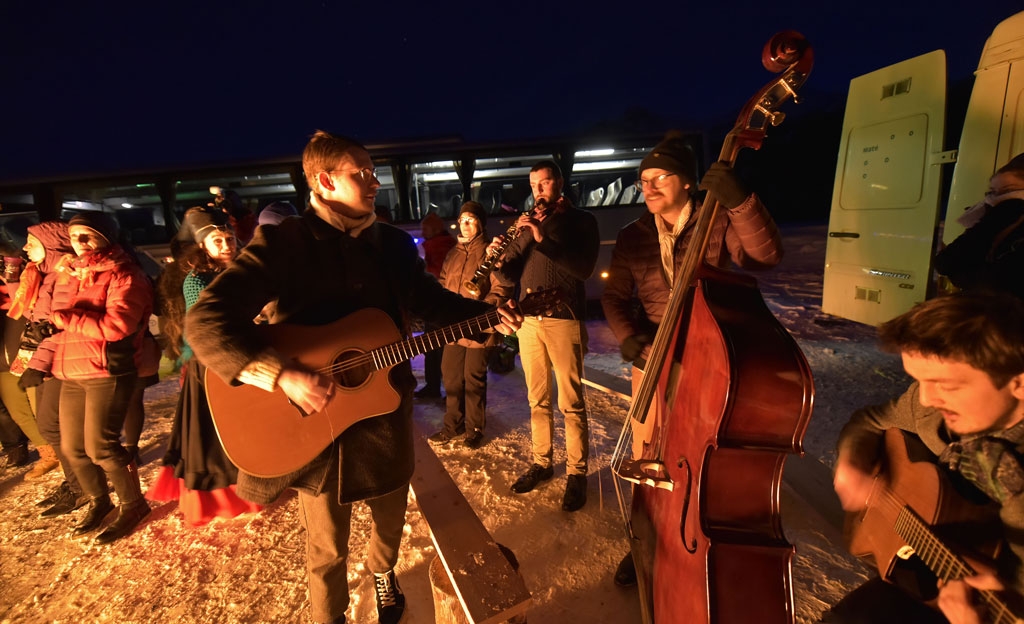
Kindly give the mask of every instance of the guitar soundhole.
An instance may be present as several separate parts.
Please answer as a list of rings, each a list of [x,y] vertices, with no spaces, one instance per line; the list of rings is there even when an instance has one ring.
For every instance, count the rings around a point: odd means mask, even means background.
[[[354,350],[341,352],[332,362],[333,379],[338,386],[349,389],[357,388],[365,383],[374,371],[372,362],[361,362],[360,360],[365,358],[365,354]]]

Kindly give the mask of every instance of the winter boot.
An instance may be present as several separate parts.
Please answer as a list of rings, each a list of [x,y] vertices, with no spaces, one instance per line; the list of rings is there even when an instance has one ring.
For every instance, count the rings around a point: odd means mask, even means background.
[[[117,519],[112,523],[96,538],[96,542],[100,544],[110,543],[127,535],[149,514],[150,510],[148,503],[142,495],[137,465],[133,462],[120,469],[107,474],[119,499],[119,513]]]
[[[57,458],[56,454],[50,444],[37,447],[40,457],[33,465],[31,469],[24,475],[24,480],[33,480],[39,478],[58,467],[60,463]]]
[[[113,508],[112,502],[108,494],[105,494],[100,497],[90,499],[86,515],[80,523],[74,527],[73,534],[77,536],[85,535],[99,528],[105,518]]]
[[[13,467],[19,467],[27,465],[32,461],[27,447],[27,443],[24,442],[5,450],[5,453],[7,457],[7,465]]]
[[[73,490],[66,481],[64,482],[55,494],[47,499],[51,501],[40,515],[41,518],[50,518],[55,517],[69,513],[89,502],[90,498],[82,492]]]

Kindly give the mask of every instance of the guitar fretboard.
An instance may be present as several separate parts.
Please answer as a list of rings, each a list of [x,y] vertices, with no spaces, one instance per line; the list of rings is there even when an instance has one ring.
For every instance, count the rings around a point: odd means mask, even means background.
[[[477,335],[498,325],[501,321],[496,310],[440,329],[425,333],[407,340],[396,342],[371,351],[374,369],[378,370],[386,368],[454,342],[460,339]]]
[[[974,570],[960,557],[943,544],[922,518],[908,506],[903,506],[897,517],[894,528],[897,534],[904,539],[907,543],[936,576],[943,580],[958,580],[975,574]],[[992,591],[978,591],[988,608],[988,613],[993,624],[1020,624],[1024,621],[1014,615],[1003,601]]]

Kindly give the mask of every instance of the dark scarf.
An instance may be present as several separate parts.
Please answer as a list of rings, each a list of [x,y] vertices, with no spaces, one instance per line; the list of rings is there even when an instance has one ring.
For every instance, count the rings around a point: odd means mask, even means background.
[[[959,472],[992,499],[1002,503],[1024,491],[1024,469],[1022,465],[1024,445],[1024,420],[1010,428],[999,432],[966,436],[949,444],[940,455],[939,461],[948,466],[950,470]]]

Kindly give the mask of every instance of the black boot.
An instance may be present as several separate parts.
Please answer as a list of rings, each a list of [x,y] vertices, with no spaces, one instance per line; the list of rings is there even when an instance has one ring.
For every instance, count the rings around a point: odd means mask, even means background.
[[[142,498],[132,503],[120,505],[118,517],[102,532],[98,535],[95,541],[99,544],[106,544],[114,541],[131,533],[140,522],[149,514],[150,508],[146,500]]]
[[[150,511],[147,501],[143,498],[136,464],[132,462],[118,470],[107,473],[120,502],[118,518],[98,536],[96,542],[102,544],[109,543],[130,533]]]
[[[7,466],[21,467],[31,463],[32,459],[26,443],[22,443],[5,450],[7,458]]]
[[[89,505],[85,516],[81,522],[74,527],[73,534],[77,536],[83,535],[91,532],[99,528],[105,518],[114,507],[109,496],[106,494],[98,498],[93,498],[89,501]]]
[[[65,481],[51,503],[40,515],[41,518],[50,518],[66,514],[84,505],[91,499],[81,492],[75,492]]]

